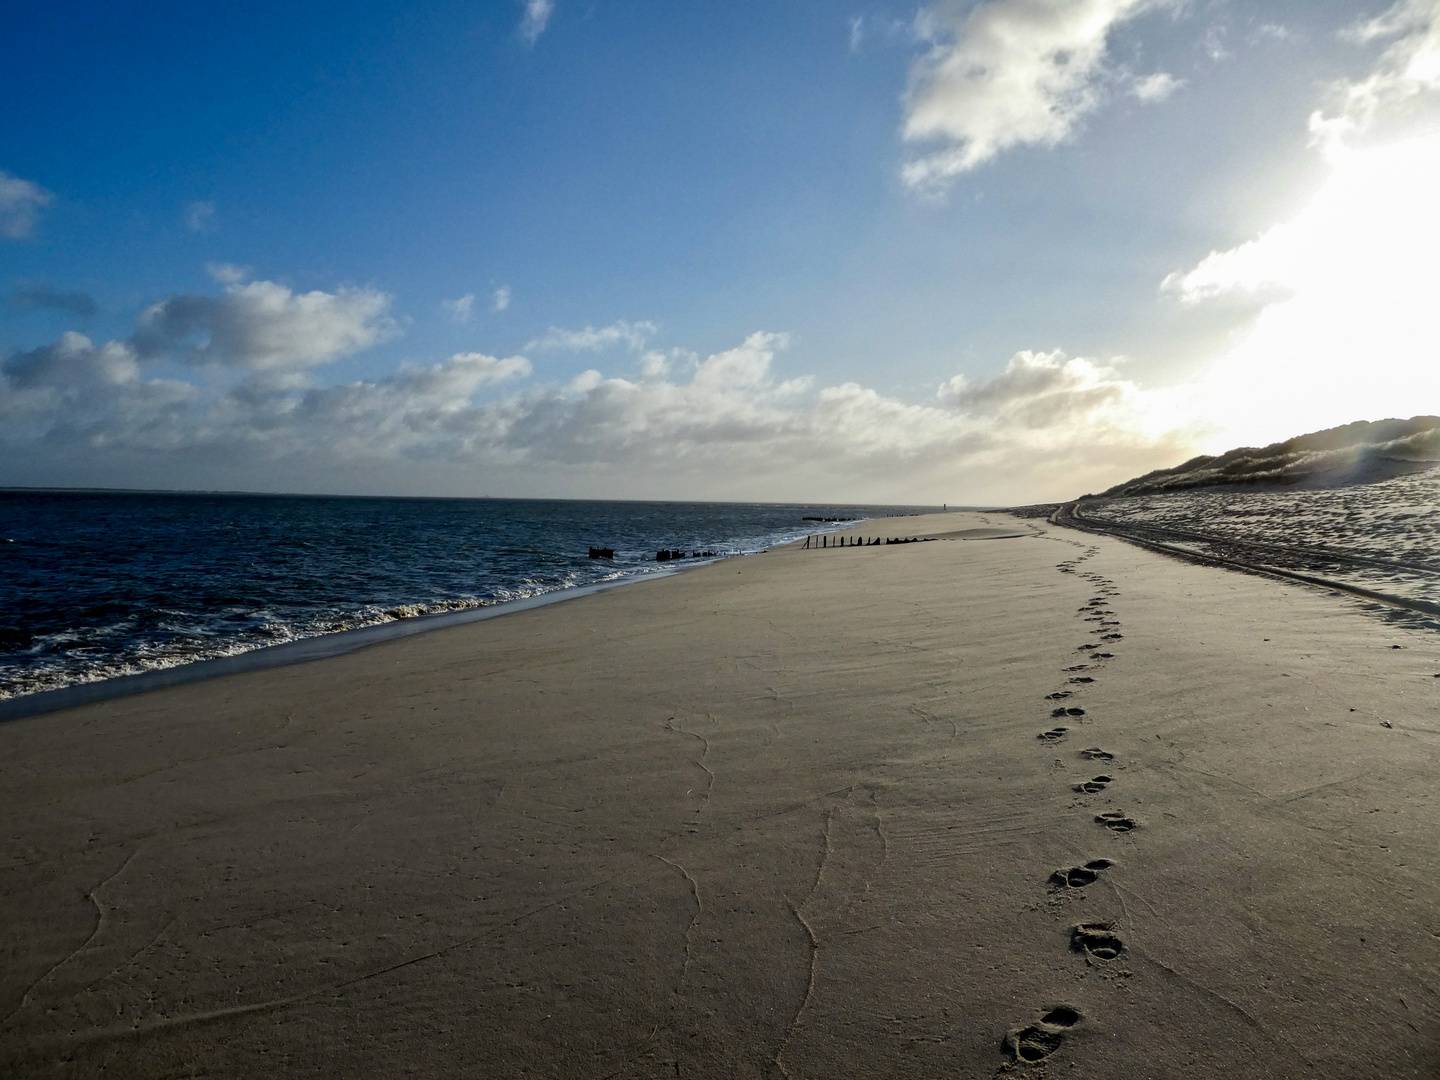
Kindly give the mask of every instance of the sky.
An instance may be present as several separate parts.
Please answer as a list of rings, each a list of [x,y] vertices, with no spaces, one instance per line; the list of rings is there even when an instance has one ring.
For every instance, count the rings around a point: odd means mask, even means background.
[[[1073,497],[1203,453],[1264,443],[1348,421],[1440,412],[1440,0],[962,0],[894,6],[825,2],[618,0],[121,4],[56,0],[10,20],[0,44],[0,485],[537,497],[1009,504]]]

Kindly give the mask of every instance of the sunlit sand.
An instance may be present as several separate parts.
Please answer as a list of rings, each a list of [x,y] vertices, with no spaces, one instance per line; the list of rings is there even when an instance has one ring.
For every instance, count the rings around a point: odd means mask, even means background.
[[[1035,1067],[1095,1076],[1433,1076],[1440,936],[1434,781],[1440,651],[1429,634],[1374,618],[1345,596],[1173,560],[1111,539],[1002,515],[955,514],[861,524],[854,534],[943,536],[940,543],[816,550],[791,547],[480,624],[442,630],[318,662],[179,687],[1,726],[6,871],[0,905],[6,937],[0,1060],[3,1075],[172,1075],[974,1076]]]

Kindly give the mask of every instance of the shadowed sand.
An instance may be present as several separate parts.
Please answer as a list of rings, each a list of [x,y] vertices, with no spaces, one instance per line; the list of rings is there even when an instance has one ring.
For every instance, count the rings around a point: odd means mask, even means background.
[[[862,524],[856,535],[951,535],[944,542],[817,551],[788,548],[499,619],[390,642],[342,657],[184,686],[0,725],[0,934],[0,1076],[118,1076],[989,1077],[1001,1072],[1102,1077],[1434,1077],[1440,1070],[1440,678],[1434,635],[1387,624],[1324,592],[1181,563],[1113,541],[995,515],[954,514]]]

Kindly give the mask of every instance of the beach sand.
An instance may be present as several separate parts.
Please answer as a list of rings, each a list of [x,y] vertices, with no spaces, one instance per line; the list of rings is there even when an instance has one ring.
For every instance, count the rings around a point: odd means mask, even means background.
[[[415,636],[324,661],[221,678],[0,725],[0,934],[0,1076],[989,1077],[1434,1077],[1440,1074],[1440,642],[1315,589],[1178,562],[1122,543],[998,515],[952,514],[863,524],[863,535],[951,535],[934,543],[818,551],[785,548],[482,623]]]

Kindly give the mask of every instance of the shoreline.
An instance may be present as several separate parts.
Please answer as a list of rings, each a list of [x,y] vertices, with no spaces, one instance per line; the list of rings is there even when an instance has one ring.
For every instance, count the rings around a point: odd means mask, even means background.
[[[342,655],[377,644],[435,630],[482,621],[649,580],[653,580],[730,559],[763,553],[766,549],[722,553],[706,558],[689,558],[653,571],[637,571],[624,577],[582,585],[562,586],[527,597],[481,604],[467,608],[396,619],[311,635],[272,645],[261,645],[230,654],[187,661],[133,673],[73,683],[60,687],[0,698],[0,723],[178,685],[235,674],[297,664]],[[838,533],[866,522],[891,519],[861,519],[850,521],[830,532]],[[802,541],[793,539],[778,547]]]
[[[270,646],[261,646],[229,655],[184,662],[167,667],[101,679],[0,699],[0,723],[160,689],[224,676],[310,662],[350,653],[370,646],[418,634],[490,619],[681,572],[685,567],[671,567],[616,580],[558,588],[535,595],[457,610],[398,619],[314,635]]]
[[[1111,538],[960,513],[912,520],[905,533],[987,541],[802,550],[793,545],[663,578],[308,663],[205,680],[0,725],[0,914],[10,958],[0,974],[0,1071],[9,1076],[174,1075],[294,1077],[411,1070],[424,1075],[785,1077],[987,1077],[1033,1064],[1124,1080],[1173,1075],[1432,1078],[1440,1047],[1440,800],[1429,795],[1440,756],[1440,643],[1433,634],[1371,618],[1348,598],[1181,562]]]

